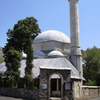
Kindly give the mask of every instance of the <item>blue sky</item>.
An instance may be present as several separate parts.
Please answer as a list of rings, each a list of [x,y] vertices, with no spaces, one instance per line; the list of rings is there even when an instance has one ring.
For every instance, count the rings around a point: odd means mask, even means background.
[[[24,19],[31,16],[35,17],[38,21],[39,26],[41,30],[41,32],[48,30],[52,30],[52,29],[60,31],[64,33],[69,37],[70,37],[70,29],[69,12],[69,4],[68,0],[0,0],[0,47],[3,47],[7,41],[6,42],[7,38],[6,33],[9,28],[12,29],[13,29],[14,24],[16,24],[18,20],[23,19]],[[88,47],[91,48],[95,45],[96,47],[100,48],[100,0],[79,0],[79,15],[80,31],[80,35],[81,49],[87,49]]]

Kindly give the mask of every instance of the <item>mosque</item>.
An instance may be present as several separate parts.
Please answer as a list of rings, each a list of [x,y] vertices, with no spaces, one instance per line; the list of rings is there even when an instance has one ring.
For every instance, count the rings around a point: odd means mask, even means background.
[[[69,0],[70,6],[70,38],[63,33],[59,31],[55,30],[48,30],[40,34],[34,39],[33,44],[34,57],[33,64],[34,66],[32,70],[33,74],[33,78],[39,78],[40,82],[39,81],[40,95],[40,100],[50,100],[51,97],[59,97],[63,99],[61,100],[67,100],[67,98],[80,97],[81,93],[81,91],[82,81],[86,79],[83,78],[82,60],[82,56],[80,46],[80,40],[79,27],[78,8],[78,0]],[[21,72],[20,77],[22,77],[22,79],[25,75],[25,70],[24,70],[26,66],[25,64],[26,62],[25,57],[26,59],[26,56],[23,52],[23,60],[22,58],[20,70]],[[0,72],[2,72],[6,71],[5,63],[3,62],[4,63],[0,64]],[[72,100],[71,98],[70,100]]]

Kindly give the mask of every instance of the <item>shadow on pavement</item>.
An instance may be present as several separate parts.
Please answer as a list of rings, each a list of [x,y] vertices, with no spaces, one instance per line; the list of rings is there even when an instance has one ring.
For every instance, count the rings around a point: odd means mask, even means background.
[[[21,98],[13,97],[2,95],[0,95],[0,100],[32,100],[34,99],[29,99]]]

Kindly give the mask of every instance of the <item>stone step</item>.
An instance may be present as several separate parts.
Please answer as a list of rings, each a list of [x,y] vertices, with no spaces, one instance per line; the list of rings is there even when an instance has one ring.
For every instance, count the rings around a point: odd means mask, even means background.
[[[61,100],[61,98],[52,97],[52,98],[49,99],[51,100]]]

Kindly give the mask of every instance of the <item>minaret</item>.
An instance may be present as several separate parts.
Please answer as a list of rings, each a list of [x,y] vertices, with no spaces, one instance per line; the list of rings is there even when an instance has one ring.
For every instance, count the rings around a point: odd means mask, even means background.
[[[83,75],[82,62],[82,56],[80,46],[80,37],[79,26],[79,22],[78,7],[78,0],[68,0],[70,4],[70,35],[71,39],[70,50],[71,48],[70,53],[70,60],[71,62],[76,68],[79,72],[80,75]]]

